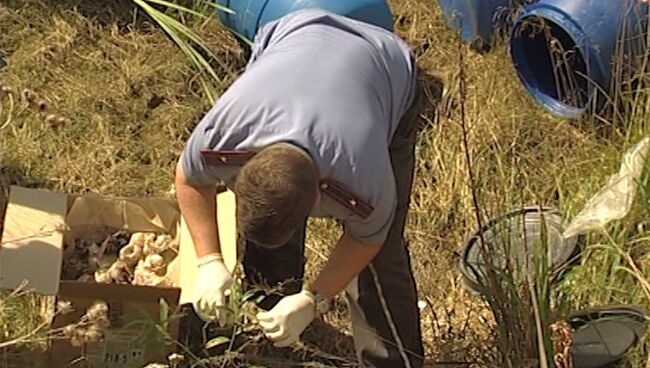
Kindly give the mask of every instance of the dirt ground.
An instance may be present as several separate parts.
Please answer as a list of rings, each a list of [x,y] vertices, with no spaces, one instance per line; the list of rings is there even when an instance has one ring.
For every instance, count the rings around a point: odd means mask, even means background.
[[[459,45],[456,36],[446,27],[434,2],[427,0],[392,0],[396,31],[415,49],[422,72],[420,78],[427,94],[417,152],[417,170],[407,231],[422,305],[422,325],[428,363],[433,367],[495,367],[494,335],[490,327],[491,315],[479,299],[467,293],[457,266],[457,252],[476,227],[465,158],[462,151],[458,91],[459,51],[465,56],[468,85],[466,105],[470,144],[481,205],[488,216],[525,204],[555,205],[573,214],[615,168],[622,137],[604,140],[590,122],[560,120],[547,114],[532,102],[518,82],[503,44],[484,55]],[[5,193],[9,184],[43,187],[75,193],[97,193],[107,195],[172,196],[173,168],[187,137],[209,106],[202,98],[196,76],[177,47],[160,31],[154,27],[128,1],[36,0],[1,0],[0,5],[0,48],[8,63],[0,72],[0,81],[18,91],[30,89],[46,104],[42,111],[16,100],[12,120],[1,134],[2,181]],[[305,343],[351,363],[354,359],[345,304],[341,298],[323,325],[310,327]],[[215,66],[221,79],[218,87],[223,90],[235,79],[245,63],[245,54],[232,36],[215,22],[195,26],[224,64]],[[310,223],[307,248],[308,274],[311,278],[325,258],[338,231],[329,221],[315,220]],[[61,126],[53,127],[47,117],[51,113],[65,118]]]

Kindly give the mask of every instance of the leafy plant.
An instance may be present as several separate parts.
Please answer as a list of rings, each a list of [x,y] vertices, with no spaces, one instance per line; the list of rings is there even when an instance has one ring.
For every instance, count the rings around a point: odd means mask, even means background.
[[[217,327],[217,335],[208,339],[206,336],[205,350],[225,348],[227,352],[233,349],[237,338],[244,337],[258,329],[255,315],[257,312],[257,303],[264,297],[258,295],[261,290],[254,287],[244,291],[241,281],[242,278],[241,271],[235,271],[233,276],[236,281],[231,286],[228,292],[227,305],[223,307],[219,307],[219,313],[226,313],[225,323]]]

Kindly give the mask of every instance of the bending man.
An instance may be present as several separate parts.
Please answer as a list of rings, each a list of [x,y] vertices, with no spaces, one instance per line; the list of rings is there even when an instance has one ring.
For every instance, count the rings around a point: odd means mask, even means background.
[[[407,246],[403,236],[412,182],[419,101],[414,56],[405,43],[392,33],[380,28],[319,10],[301,10],[268,24],[257,34],[247,69],[216,102],[191,135],[177,167],[176,187],[178,202],[195,244],[199,270],[194,306],[200,316],[224,303],[224,293],[233,281],[220,256],[214,201],[216,182],[224,182],[236,194],[237,229],[245,244],[243,261],[247,282],[279,290],[265,299],[258,319],[268,338],[280,347],[293,343],[316,316],[327,311],[330,299],[345,289],[350,306],[356,351],[362,365],[377,367],[422,367],[423,355],[416,290]],[[343,224],[343,234],[336,244],[327,263],[310,285],[303,285],[305,223],[309,216],[331,217]]]

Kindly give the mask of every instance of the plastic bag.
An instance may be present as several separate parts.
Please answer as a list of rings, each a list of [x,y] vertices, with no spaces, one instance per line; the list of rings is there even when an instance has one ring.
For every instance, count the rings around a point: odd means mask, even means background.
[[[643,171],[650,142],[650,138],[646,137],[626,153],[618,173],[610,177],[604,187],[590,199],[582,210],[565,229],[562,237],[566,238],[589,231],[602,229],[609,221],[621,219],[627,215],[631,208],[637,191],[638,181]]]

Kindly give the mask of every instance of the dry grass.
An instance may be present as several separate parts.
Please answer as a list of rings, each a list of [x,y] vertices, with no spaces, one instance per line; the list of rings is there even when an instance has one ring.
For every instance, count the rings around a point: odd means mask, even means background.
[[[0,71],[0,80],[20,91],[28,87],[48,102],[48,111],[68,118],[70,122],[56,129],[49,127],[39,112],[18,105],[11,125],[2,133],[2,160],[5,188],[8,182],[74,192],[92,192],[115,195],[165,195],[172,185],[172,168],[190,132],[206,110],[193,74],[180,52],[161,32],[151,28],[124,3],[103,1],[95,7],[83,6],[82,1],[17,0],[0,3],[0,22],[8,67]],[[455,254],[476,226],[461,138],[458,73],[458,49],[456,36],[445,27],[438,10],[430,0],[392,0],[397,29],[417,53],[429,102],[417,150],[417,170],[408,228],[410,247],[421,299],[429,305],[421,312],[427,360],[456,366],[497,367],[491,315],[482,302],[464,291]],[[462,46],[466,64],[468,136],[481,206],[486,217],[526,204],[553,205],[572,215],[598,190],[607,176],[616,170],[621,153],[648,131],[638,115],[626,131],[591,117],[572,122],[552,117],[533,103],[517,80],[504,45],[498,45],[491,53],[482,55]],[[584,264],[568,277],[565,286],[574,297],[574,306],[615,301],[650,303],[640,291],[632,276],[623,276],[613,265],[630,266],[622,254],[631,254],[639,263],[639,275],[649,277],[646,227],[630,235],[630,226],[647,225],[647,212],[619,224],[613,241],[607,243],[601,235],[589,241],[604,246],[590,248]],[[242,69],[244,58],[234,39],[212,23],[199,31],[231,69],[218,71],[224,76],[222,91],[232,80],[234,72]],[[313,220],[308,237],[308,278],[320,266],[339,230],[326,220]],[[307,347],[330,342],[320,349],[353,362],[354,358],[347,337],[312,327]],[[338,299],[334,313],[327,316],[326,322],[340,331],[350,331],[344,304]],[[315,356],[304,350],[291,354],[266,350],[266,355],[304,359]],[[604,293],[589,292],[606,284]],[[611,266],[611,272],[603,273],[602,264]],[[444,83],[444,89],[438,88],[437,77]]]
[[[91,14],[83,15],[71,6],[55,5],[36,1],[3,4],[2,23],[15,27],[3,34],[21,34],[20,37],[6,39],[3,45],[8,51],[9,66],[2,75],[2,81],[20,91],[30,88],[49,104],[48,111],[68,118],[70,122],[54,130],[43,123],[43,117],[31,110],[19,110],[3,136],[3,164],[14,173],[12,179],[22,184],[31,183],[73,192],[88,191],[126,195],[149,195],[170,190],[172,168],[192,127],[200,118],[205,108],[193,75],[180,51],[160,32],[140,23],[121,26],[116,23],[103,24],[92,19],[92,9],[85,10]],[[214,25],[204,31],[221,57],[236,69],[242,61],[232,39]],[[108,4],[99,2],[95,5],[100,10]],[[225,77],[230,73],[222,70]]]

